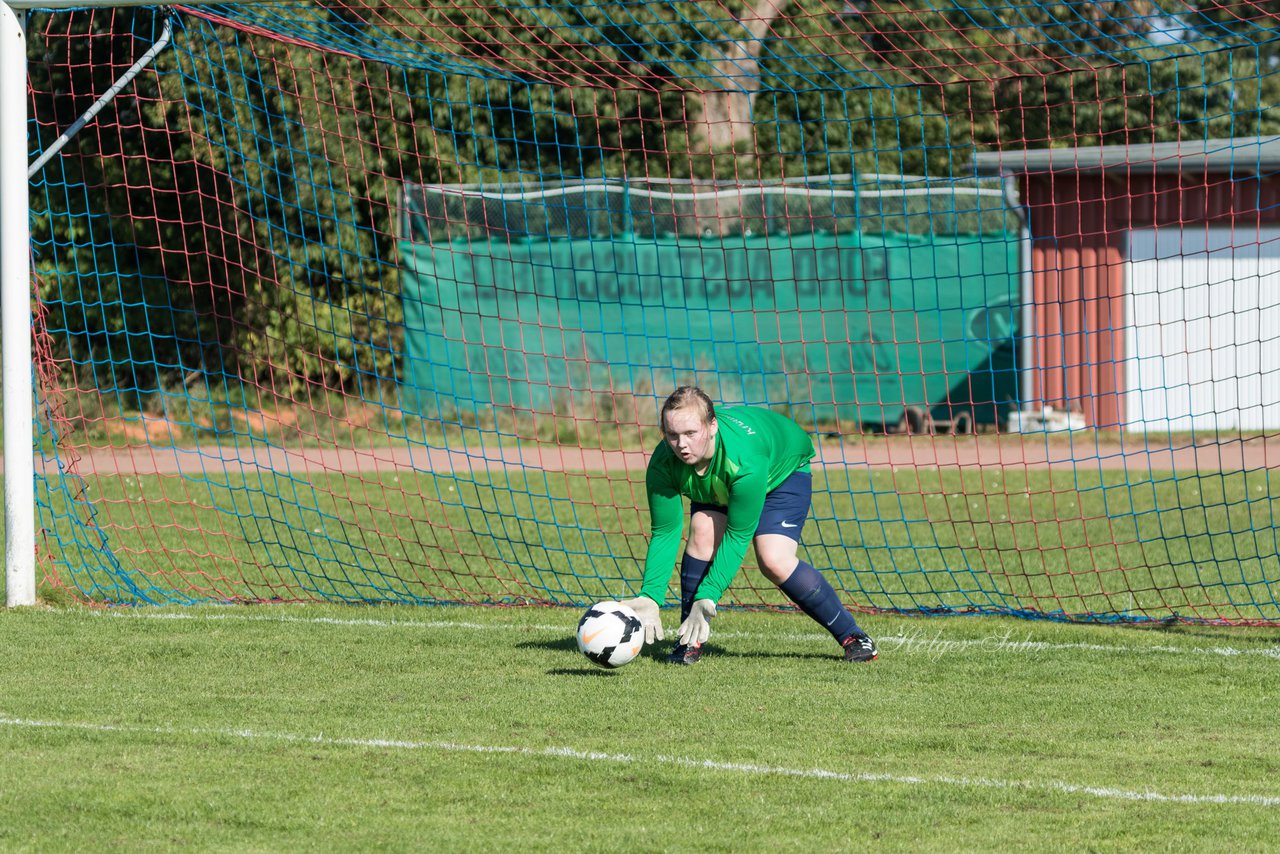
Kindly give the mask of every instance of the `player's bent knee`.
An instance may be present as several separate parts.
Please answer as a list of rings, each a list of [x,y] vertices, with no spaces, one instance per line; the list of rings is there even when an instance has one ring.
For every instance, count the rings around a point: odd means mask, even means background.
[[[700,560],[710,560],[714,553],[715,544],[714,531],[709,531],[702,534],[696,531],[691,531],[686,546],[686,551],[690,556]]]
[[[710,560],[714,553],[722,528],[710,514],[700,514],[694,514],[691,522],[686,551],[690,556],[700,560]]]
[[[784,582],[798,564],[797,547],[796,542],[784,536],[770,535],[762,535],[755,538],[754,545],[758,565],[765,576],[776,583]]]
[[[774,556],[771,560],[757,554],[757,561],[763,575],[776,585],[780,585],[788,579],[798,564],[798,559],[793,555]]]
[[[768,580],[775,585],[781,585],[791,573],[789,572],[783,573],[765,566],[760,566],[761,573]]]

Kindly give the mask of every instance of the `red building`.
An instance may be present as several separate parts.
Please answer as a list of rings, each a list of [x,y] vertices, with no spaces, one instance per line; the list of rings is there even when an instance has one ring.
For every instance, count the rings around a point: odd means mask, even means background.
[[[1030,232],[1030,273],[1024,272],[1024,299],[1029,295],[1032,334],[1022,370],[1023,402],[1082,411],[1089,424],[1106,429],[1156,430],[1280,428],[1280,136],[981,153],[974,156],[977,174],[1016,177]]]

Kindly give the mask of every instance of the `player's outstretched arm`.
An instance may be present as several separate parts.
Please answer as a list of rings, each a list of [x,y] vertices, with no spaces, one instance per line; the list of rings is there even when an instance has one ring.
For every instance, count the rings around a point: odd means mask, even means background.
[[[664,639],[664,632],[661,622],[658,604],[647,596],[640,596],[632,599],[624,600],[620,603],[632,609],[640,620],[644,629],[645,643],[650,644],[656,640],[660,641]]]

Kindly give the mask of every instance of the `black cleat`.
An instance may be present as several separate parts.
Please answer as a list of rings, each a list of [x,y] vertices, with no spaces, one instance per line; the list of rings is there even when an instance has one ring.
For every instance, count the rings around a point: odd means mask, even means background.
[[[687,646],[683,644],[678,644],[666,658],[667,664],[684,665],[692,665],[698,662],[702,655],[702,645],[697,645]]]
[[[868,635],[852,635],[842,643],[844,650],[843,660],[847,662],[869,662],[878,658],[878,652],[874,642]]]

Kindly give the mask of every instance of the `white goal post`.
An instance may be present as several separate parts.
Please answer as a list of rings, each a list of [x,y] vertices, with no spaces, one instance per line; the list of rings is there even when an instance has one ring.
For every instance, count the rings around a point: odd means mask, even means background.
[[[35,165],[28,164],[27,49],[24,17],[27,9],[56,10],[93,7],[160,6],[156,3],[131,0],[96,2],[91,0],[6,0],[0,3],[0,360],[3,366],[0,381],[0,403],[3,409],[3,445],[6,604],[10,607],[36,604],[35,562],[34,409],[33,344],[31,334],[32,310],[32,278],[28,192],[31,172],[49,158],[45,156]],[[60,146],[132,79],[164,46],[158,42],[58,141]]]
[[[3,451],[4,473],[6,600],[8,606],[35,605],[35,528],[33,396],[34,391],[31,326],[31,279],[27,147],[27,68],[25,26],[14,7],[0,2],[0,360],[2,364]]]

